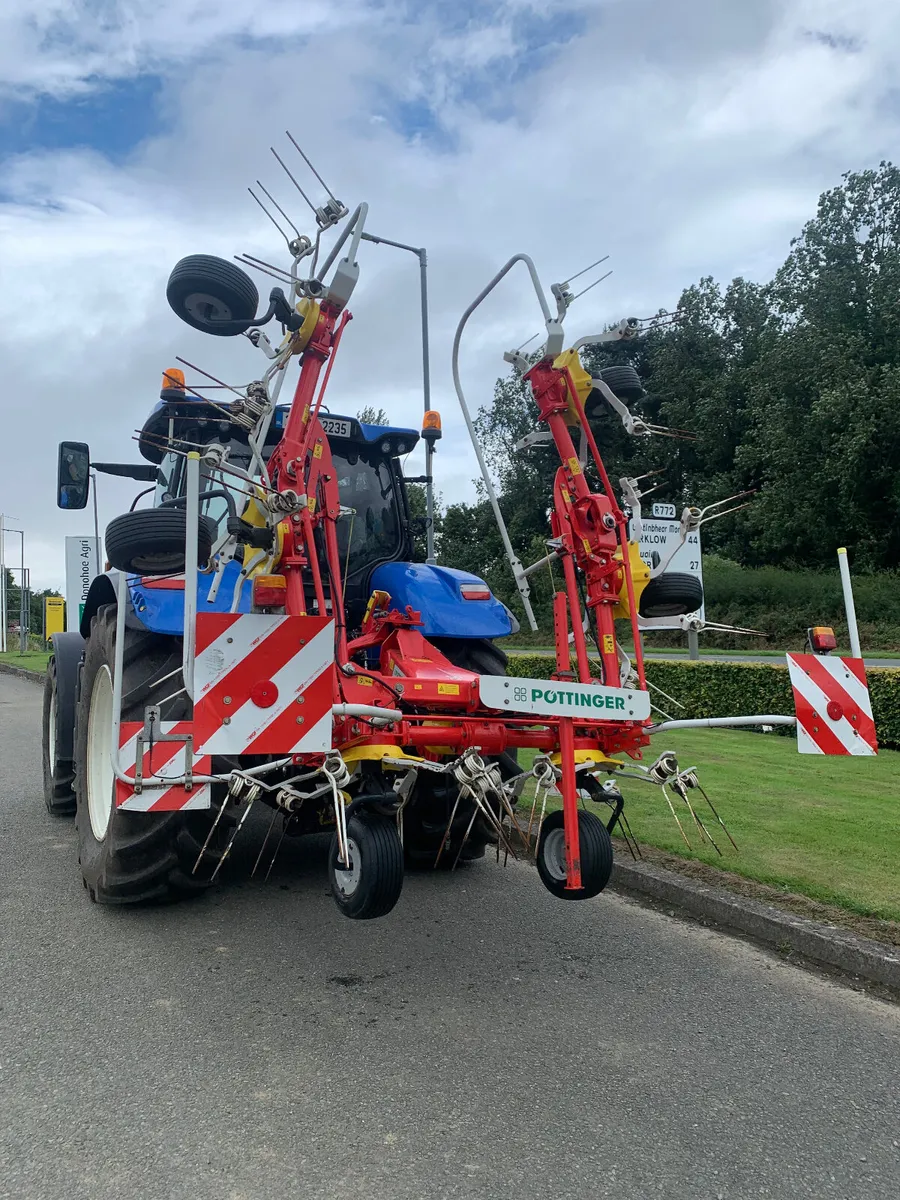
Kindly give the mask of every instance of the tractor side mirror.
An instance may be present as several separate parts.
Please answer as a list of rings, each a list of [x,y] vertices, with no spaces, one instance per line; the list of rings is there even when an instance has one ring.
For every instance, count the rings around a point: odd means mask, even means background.
[[[83,509],[87,506],[90,488],[90,453],[88,444],[77,442],[63,442],[59,444],[57,506],[62,509]]]

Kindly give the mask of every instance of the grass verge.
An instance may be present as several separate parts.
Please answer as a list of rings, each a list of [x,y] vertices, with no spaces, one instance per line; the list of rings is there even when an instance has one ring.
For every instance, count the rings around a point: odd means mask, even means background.
[[[735,853],[696,791],[691,798],[722,852],[721,857],[700,838],[683,803],[677,810],[693,848],[686,847],[659,788],[635,781],[623,780],[627,814],[637,841],[685,859],[693,859],[782,890],[792,891],[864,916],[900,921],[900,821],[896,802],[900,789],[900,752],[882,751],[874,758],[831,758],[798,755],[794,739],[744,732],[687,730],[668,733],[654,739],[653,756],[665,749],[675,749],[682,766],[697,766],[699,778],[740,849]],[[530,762],[530,752],[520,753],[523,766]],[[547,806],[560,807],[558,797]]]
[[[24,654],[11,652],[0,653],[0,663],[2,663],[32,671],[36,673],[43,674],[46,670],[50,655],[48,651],[28,651]]]

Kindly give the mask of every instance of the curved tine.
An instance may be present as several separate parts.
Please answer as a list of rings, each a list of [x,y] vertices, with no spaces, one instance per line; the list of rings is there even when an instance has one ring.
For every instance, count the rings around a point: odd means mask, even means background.
[[[687,838],[680,820],[675,810],[667,791],[665,784],[659,784],[668,805],[671,813],[677,824],[682,837],[689,849],[692,849],[691,844]]]
[[[679,795],[686,805],[692,818],[694,823],[698,830],[702,839],[707,839],[720,856],[721,852],[710,835],[702,821],[698,816],[689,800],[688,789],[680,777],[676,777],[672,782],[672,787],[676,794]]]
[[[332,200],[338,203],[337,198],[312,163],[309,158],[299,145],[289,130],[285,130],[286,135],[317,179],[325,189]]]
[[[697,785],[698,789],[708,804],[715,818],[718,822],[736,851],[738,851],[738,847],[708,796],[701,784],[698,781]]]

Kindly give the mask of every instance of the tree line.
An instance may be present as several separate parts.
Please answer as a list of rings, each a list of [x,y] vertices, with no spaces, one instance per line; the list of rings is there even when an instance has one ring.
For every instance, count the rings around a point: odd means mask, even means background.
[[[747,489],[757,493],[747,510],[704,526],[704,550],[746,567],[776,566],[788,569],[833,569],[837,546],[849,546],[855,571],[875,572],[898,567],[900,552],[900,169],[885,161],[876,169],[845,174],[840,185],[822,194],[814,216],[791,243],[786,260],[768,283],[736,278],[725,286],[706,276],[684,290],[673,321],[661,320],[642,338],[582,352],[583,365],[595,376],[602,367],[629,362],[641,377],[646,395],[629,406],[635,414],[661,425],[694,432],[696,440],[628,437],[612,411],[601,411],[593,423],[611,480],[660,470],[655,499],[702,506]],[[514,546],[525,563],[542,557],[549,532],[547,510],[557,463],[553,446],[514,452],[514,443],[539,426],[533,402],[516,376],[497,380],[492,404],[481,408],[477,420]],[[515,603],[515,590],[483,489],[477,482],[474,501],[451,504],[440,513],[439,561],[481,574],[508,603]],[[537,576],[538,605],[545,605],[556,582]]]

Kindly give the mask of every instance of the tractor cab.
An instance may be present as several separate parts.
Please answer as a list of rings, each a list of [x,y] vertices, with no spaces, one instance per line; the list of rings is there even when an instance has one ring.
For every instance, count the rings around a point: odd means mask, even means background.
[[[377,567],[413,558],[411,519],[401,461],[416,445],[420,436],[417,430],[369,424],[352,417],[324,414],[319,417],[328,439],[338,483],[342,513],[336,528],[343,572],[345,605],[350,626],[360,621],[371,592],[371,578]],[[139,439],[140,450],[158,469],[154,503],[157,507],[183,495],[185,486],[185,450],[215,443],[226,448],[228,465],[249,472],[252,456],[248,439],[211,404],[167,387],[142,428]],[[231,507],[241,516],[248,506],[247,486],[231,475],[206,466],[201,468],[201,493],[220,492],[201,501],[201,513],[215,522],[219,536],[224,539]],[[267,461],[282,435],[291,406],[276,406],[262,453]]]

